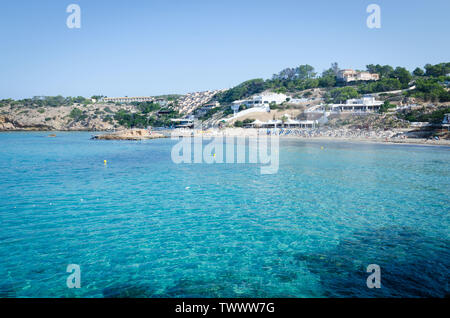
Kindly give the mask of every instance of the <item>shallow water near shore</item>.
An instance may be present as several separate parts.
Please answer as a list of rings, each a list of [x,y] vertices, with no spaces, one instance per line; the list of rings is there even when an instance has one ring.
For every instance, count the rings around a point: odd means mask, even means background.
[[[450,238],[449,198],[450,180],[450,148],[360,143],[280,139],[280,162],[277,174],[262,175],[258,164],[174,164],[171,159],[171,150],[176,141],[168,139],[137,141],[108,141],[90,140],[91,133],[82,132],[56,133],[56,138],[47,138],[48,133],[37,132],[21,133],[0,133],[0,276],[0,297],[443,297],[449,294]],[[81,268],[81,289],[70,289],[66,287],[67,264],[79,264]],[[368,264],[380,264],[382,289],[369,289],[366,285]]]

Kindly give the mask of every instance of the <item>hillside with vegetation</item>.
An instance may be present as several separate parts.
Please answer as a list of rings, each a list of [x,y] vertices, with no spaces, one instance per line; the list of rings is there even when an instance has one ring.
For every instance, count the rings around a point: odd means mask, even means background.
[[[168,105],[162,106],[158,103],[150,102],[134,102],[129,104],[109,103],[97,102],[94,97],[90,99],[79,97],[75,98],[69,97],[55,96],[57,97],[49,97],[20,100],[0,100],[0,130],[110,130],[124,128],[145,128],[149,126],[171,126],[170,119],[180,115],[173,105]]]
[[[274,75],[269,79],[254,79],[246,81],[230,89],[216,95],[213,100],[220,102],[220,106],[211,110],[200,119],[212,121],[228,116],[232,113],[230,107],[232,101],[241,100],[268,91],[285,94],[289,96],[287,101],[281,105],[271,105],[271,109],[286,109],[303,107],[306,105],[296,106],[289,103],[289,98],[309,98],[314,95],[318,99],[322,99],[324,104],[343,103],[349,99],[358,98],[366,94],[372,94],[386,103],[380,108],[380,113],[390,112],[394,107],[412,104],[420,106],[420,110],[414,109],[415,119],[425,120],[426,116],[418,117],[417,114],[432,112],[432,107],[445,108],[438,110],[437,116],[444,112],[450,101],[449,83],[450,79],[450,63],[440,63],[435,65],[427,64],[422,68],[418,67],[412,72],[401,66],[394,67],[389,65],[371,64],[367,65],[365,71],[378,74],[380,79],[376,81],[358,81],[346,82],[338,80],[339,67],[337,63],[332,63],[330,68],[318,74],[311,65],[302,65],[292,68],[287,68]],[[397,119],[413,119],[413,116],[403,113]],[[312,103],[305,106],[312,106]]]
[[[366,66],[367,72],[380,74],[380,80],[364,82],[364,81],[344,83],[337,80],[339,68],[337,63],[333,63],[331,67],[318,75],[311,65],[301,65],[295,68],[287,68],[273,75],[271,79],[254,79],[246,81],[228,90],[217,95],[215,99],[222,104],[229,104],[236,100],[244,99],[267,90],[275,92],[291,94],[295,97],[300,97],[299,92],[314,88],[329,88],[328,100],[338,102],[346,98],[354,98],[363,94],[385,92],[406,89],[416,84],[416,88],[410,92],[410,96],[419,97],[424,100],[446,102],[450,101],[449,91],[441,85],[450,79],[450,63],[443,63],[435,65],[427,64],[424,70],[417,68],[411,73],[404,67],[394,67],[387,65],[375,65],[371,64]]]
[[[348,99],[360,97],[365,94],[373,94],[380,100],[385,102],[379,112],[385,116],[395,116],[395,120],[411,122],[419,121],[436,122],[442,119],[442,115],[449,112],[450,93],[449,88],[450,76],[450,63],[428,64],[423,67],[417,67],[411,72],[402,66],[394,67],[389,65],[367,64],[365,71],[378,74],[380,79],[376,81],[360,81],[346,82],[338,80],[339,65],[333,62],[330,67],[319,74],[312,66],[307,64],[281,70],[268,79],[253,79],[245,81],[231,89],[200,92],[183,95],[167,95],[155,97],[164,102],[135,102],[124,104],[102,102],[103,95],[98,95],[87,98],[83,97],[43,96],[18,100],[8,99],[0,100],[0,130],[108,130],[124,128],[167,127],[172,126],[171,119],[194,113],[199,108],[208,103],[215,102],[220,103],[201,115],[199,119],[213,126],[232,113],[230,106],[233,101],[249,98],[253,95],[268,91],[287,94],[288,100],[280,105],[271,105],[272,109],[279,112],[285,110],[297,110],[296,114],[302,112],[314,102],[299,106],[288,102],[292,98],[305,98],[321,100],[324,104],[343,103]],[[392,112],[396,107],[412,104],[412,108]]]

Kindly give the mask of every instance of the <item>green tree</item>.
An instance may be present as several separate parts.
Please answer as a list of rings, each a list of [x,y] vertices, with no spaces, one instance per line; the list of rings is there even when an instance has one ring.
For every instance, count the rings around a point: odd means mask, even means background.
[[[254,80],[249,80],[238,85],[224,92],[217,94],[218,101],[222,104],[228,104],[233,101],[245,98],[250,96],[254,94],[260,93],[264,91],[266,87],[264,79],[252,79]]]
[[[244,125],[244,123],[242,121],[236,120],[234,124],[234,127],[243,127]]]
[[[335,103],[342,103],[349,99],[356,98],[360,96],[357,90],[353,87],[348,86],[346,87],[336,88],[330,91],[329,93],[331,97]]]
[[[359,86],[358,88],[358,92],[362,94],[365,94],[379,92],[384,92],[389,91],[398,90],[402,88],[402,84],[398,78],[384,78],[378,81],[369,83],[365,83]]]
[[[147,117],[137,113],[131,113],[127,111],[122,109],[123,110],[119,110],[114,116],[114,119],[121,125],[130,128],[145,128],[148,124],[149,122]]]
[[[391,104],[389,101],[385,101],[381,107],[380,108],[379,112],[382,113],[387,112],[389,109],[397,107],[396,106],[395,104]]]
[[[78,119],[82,114],[82,111],[80,109],[76,108],[72,109],[69,115],[70,117],[74,119]]]
[[[425,66],[426,74],[424,75],[434,77],[444,76],[450,73],[450,63],[441,63],[436,65],[426,64]]]
[[[425,75],[425,72],[419,67],[417,67],[413,72],[414,75],[420,77]]]
[[[321,78],[319,78],[319,82],[318,86],[321,87],[334,87],[336,84],[336,79],[335,70],[332,68],[329,69],[324,71],[323,70]]]
[[[149,102],[134,102],[131,104],[134,104],[138,109],[140,111],[144,114],[148,114],[149,113],[160,109],[161,108],[159,103]]]
[[[446,102],[449,101],[449,92],[439,83],[439,79],[435,78],[420,78],[416,80],[416,87],[414,91],[409,92],[410,96],[421,98],[425,100]]]
[[[408,87],[409,82],[412,80],[412,77],[410,72],[406,69],[402,67],[397,67],[392,74],[392,77],[398,79],[402,85],[403,89],[404,88]]]
[[[316,74],[314,71],[314,67],[310,66],[312,65],[304,64],[306,65],[300,65],[300,66],[296,68],[297,78],[300,79],[308,79],[312,78],[316,76]]]
[[[340,70],[337,62],[335,62],[331,64],[331,69],[333,72],[335,76],[337,76],[339,72],[339,70]]]
[[[314,67],[310,65],[306,64],[305,65],[301,65],[295,68],[288,68],[284,69],[278,73],[273,75],[272,79],[275,80],[284,80],[291,81],[297,79],[303,80],[306,79],[313,78],[317,75],[314,71]]]
[[[367,71],[368,71],[372,73],[376,73],[380,75],[380,78],[389,77],[394,71],[393,67],[386,65],[383,66],[379,64],[375,65],[374,64],[370,64],[366,66]]]
[[[73,108],[70,113],[69,116],[71,118],[75,121],[79,121],[84,119],[88,116],[82,113],[84,112],[77,108]]]

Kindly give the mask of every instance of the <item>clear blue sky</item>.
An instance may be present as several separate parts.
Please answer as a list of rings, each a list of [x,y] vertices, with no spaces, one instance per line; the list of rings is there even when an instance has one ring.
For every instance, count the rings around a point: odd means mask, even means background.
[[[21,98],[39,95],[90,96],[96,94],[111,96],[136,96],[187,92],[231,87],[245,80],[259,77],[266,78],[286,67],[311,64],[320,72],[336,60],[340,67],[364,69],[367,64],[376,63],[413,68],[424,64],[450,61],[449,20],[450,0],[421,1],[391,0],[304,1],[300,0],[256,1],[212,0],[199,1],[181,0],[131,0],[127,1],[101,0],[2,0],[0,6],[0,98]],[[369,29],[366,25],[366,6],[372,3],[380,4],[382,23],[381,29]],[[71,2],[80,5],[82,29],[68,29],[66,8]]]

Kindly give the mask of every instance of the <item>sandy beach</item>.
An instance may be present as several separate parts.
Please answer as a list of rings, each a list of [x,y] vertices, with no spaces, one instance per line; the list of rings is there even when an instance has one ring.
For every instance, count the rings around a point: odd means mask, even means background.
[[[408,138],[405,130],[370,131],[366,130],[338,129],[330,129],[322,130],[318,129],[312,130],[290,129],[264,129],[226,128],[224,129],[190,130],[177,129],[167,133],[174,137],[202,137],[206,138],[211,137],[252,137],[272,135],[276,135],[284,139],[302,139],[310,141],[337,141],[358,142],[381,143],[413,145],[442,146],[450,146],[450,140],[444,139]]]

